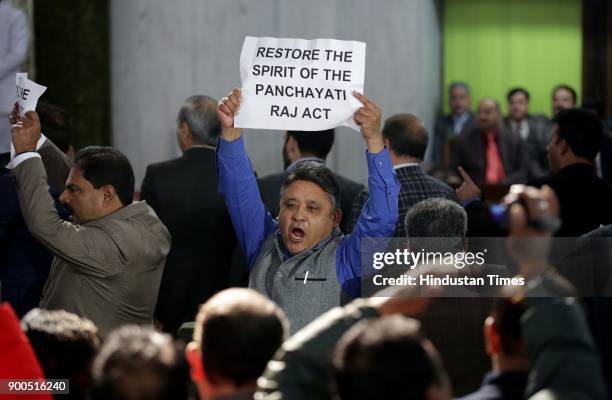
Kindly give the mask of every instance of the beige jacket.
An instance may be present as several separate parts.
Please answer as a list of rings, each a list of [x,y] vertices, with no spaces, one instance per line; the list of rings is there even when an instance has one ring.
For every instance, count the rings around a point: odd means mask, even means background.
[[[52,198],[47,189],[47,179],[45,169],[40,158],[30,158],[20,164],[12,171],[17,180],[20,205],[29,230],[46,248],[55,254],[49,277],[44,287],[40,307],[47,309],[63,309],[91,319],[103,334],[118,326],[129,323],[151,325],[166,257],[169,251],[171,240],[169,232],[150,207],[144,202],[134,203],[101,218],[78,226],[59,218]],[[50,149],[46,146],[42,146],[41,153]]]

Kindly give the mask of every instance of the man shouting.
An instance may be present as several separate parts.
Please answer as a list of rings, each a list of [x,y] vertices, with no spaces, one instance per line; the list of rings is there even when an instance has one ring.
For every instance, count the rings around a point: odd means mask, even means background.
[[[352,234],[343,236],[338,227],[341,219],[339,188],[332,172],[324,164],[305,161],[290,173],[282,185],[279,216],[276,221],[262,203],[254,173],[244,148],[242,130],[234,127],[234,116],[238,113],[241,100],[241,89],[235,89],[219,102],[217,112],[223,129],[217,150],[219,191],[225,198],[235,230],[250,269],[249,286],[271,298],[283,309],[291,323],[291,331],[295,332],[324,312],[352,297],[359,297],[362,272],[360,256],[361,240],[367,237],[389,237],[393,235],[398,216],[398,202],[399,184],[394,173],[389,154],[384,145],[380,128],[381,110],[366,97],[355,92],[354,96],[364,104],[354,115],[355,122],[361,126],[362,135],[367,146],[366,158],[369,172],[369,196]]]

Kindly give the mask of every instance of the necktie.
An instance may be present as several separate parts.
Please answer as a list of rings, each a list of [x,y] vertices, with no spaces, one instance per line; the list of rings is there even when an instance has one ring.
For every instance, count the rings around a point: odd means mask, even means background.
[[[485,182],[488,184],[494,184],[502,182],[505,178],[505,174],[498,147],[495,138],[495,134],[492,130],[486,133],[486,163]]]

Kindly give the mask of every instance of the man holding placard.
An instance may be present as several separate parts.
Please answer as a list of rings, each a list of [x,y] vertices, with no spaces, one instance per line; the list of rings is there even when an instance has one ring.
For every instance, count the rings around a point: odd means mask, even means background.
[[[234,125],[242,100],[241,89],[235,89],[219,102],[217,110],[222,126],[222,135],[217,148],[217,160],[220,192],[224,195],[232,221],[250,269],[249,286],[263,293],[281,306],[291,323],[291,331],[295,332],[324,312],[341,303],[346,296],[357,297],[360,293],[361,264],[360,251],[362,238],[392,236],[398,216],[397,202],[399,187],[388,152],[384,146],[380,128],[381,113],[378,107],[363,95],[353,91],[353,96],[364,105],[354,113],[354,122],[359,125],[368,150],[366,156],[368,166],[370,196],[352,234],[344,237],[338,228],[342,215],[339,206],[339,189],[331,171],[321,163],[304,162],[291,172],[283,184],[280,210],[278,220],[273,218],[262,203],[254,173],[244,147],[241,129]]]

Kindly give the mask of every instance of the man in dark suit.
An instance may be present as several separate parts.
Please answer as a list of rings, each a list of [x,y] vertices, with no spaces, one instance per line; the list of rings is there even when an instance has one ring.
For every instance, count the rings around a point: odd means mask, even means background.
[[[479,101],[476,126],[471,130],[462,132],[457,141],[454,152],[454,167],[461,166],[477,184],[509,184],[525,182],[527,177],[527,160],[523,142],[519,136],[514,135],[502,126],[499,104],[493,98],[485,98]]]
[[[441,168],[445,169],[449,167],[451,161],[452,149],[456,140],[462,131],[471,129],[475,123],[474,115],[471,110],[471,103],[470,90],[468,84],[463,82],[455,82],[450,84],[449,89],[449,105],[451,113],[441,117],[435,122],[434,132],[430,146],[429,161],[435,169]]]
[[[603,138],[603,131],[602,124],[594,114],[588,111],[580,109],[568,109],[560,111],[554,118],[551,139],[548,148],[548,154],[552,175],[530,183],[535,186],[549,185],[555,192],[560,202],[562,224],[556,236],[576,237],[591,231],[603,225],[612,224],[612,185],[595,175],[595,158],[601,147]]]
[[[507,95],[509,114],[503,120],[505,128],[521,138],[525,146],[528,156],[528,179],[536,179],[548,175],[549,169],[547,155],[547,148],[550,138],[551,125],[550,120],[542,115],[533,115],[529,114],[529,102],[530,96],[528,91],[522,88],[514,88],[509,91]]]
[[[272,216],[276,217],[279,213],[280,192],[282,184],[290,172],[301,162],[309,160],[325,163],[325,159],[331,150],[334,140],[334,129],[316,132],[296,131],[287,131],[283,148],[283,158],[285,171],[269,175],[258,180],[259,187],[262,200]],[[341,232],[348,233],[347,226],[349,216],[354,199],[365,186],[334,173],[340,189],[340,205],[343,215],[340,225]]]
[[[217,192],[215,148],[220,132],[220,126],[216,114],[216,101],[206,96],[192,96],[185,101],[177,116],[177,137],[183,155],[176,159],[148,166],[142,186],[142,199],[147,201],[170,231],[172,238],[172,246],[166,262],[156,308],[156,318],[166,332],[175,333],[183,322],[193,320],[196,314],[198,305],[204,302],[216,292],[230,286],[230,275],[233,251],[237,243],[224,200]]]
[[[390,153],[393,166],[400,184],[400,191],[398,199],[399,216],[394,235],[396,237],[403,237],[407,235],[404,226],[404,219],[409,209],[417,203],[428,198],[439,197],[456,201],[456,197],[452,188],[446,184],[424,173],[421,168],[428,142],[428,133],[421,121],[415,116],[411,114],[396,114],[386,120],[383,130],[384,142]],[[349,223],[349,230],[353,229],[368,197],[367,191],[363,190],[355,200]]]
[[[491,359],[491,371],[487,373],[479,389],[460,399],[461,400],[499,400],[503,399],[510,400],[514,399],[518,400],[523,398],[529,370],[529,361],[521,331],[521,318],[526,307],[522,302],[518,302],[506,297],[500,297],[495,300],[490,315],[484,320],[484,328],[485,350]]]

